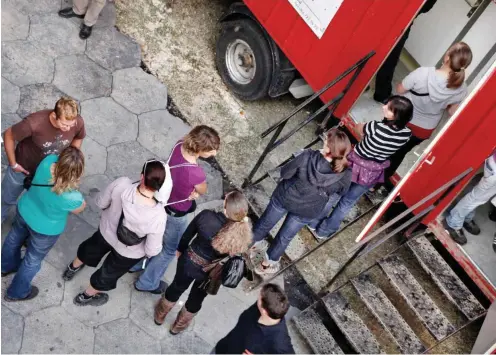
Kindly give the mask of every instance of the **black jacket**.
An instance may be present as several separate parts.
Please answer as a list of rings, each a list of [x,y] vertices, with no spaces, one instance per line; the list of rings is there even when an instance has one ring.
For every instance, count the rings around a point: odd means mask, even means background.
[[[348,169],[340,173],[335,173],[332,169],[330,164],[323,156],[320,151],[308,149],[301,153],[281,168],[281,174],[282,181],[278,185],[272,196],[279,202],[290,212],[302,217],[311,219],[319,217],[330,196],[335,193],[342,195],[348,191],[351,181],[351,171]]]

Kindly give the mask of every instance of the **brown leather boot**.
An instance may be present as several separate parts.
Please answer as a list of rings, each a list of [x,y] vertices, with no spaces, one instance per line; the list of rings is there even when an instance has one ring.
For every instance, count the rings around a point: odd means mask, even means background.
[[[192,320],[196,314],[197,313],[192,313],[187,311],[185,307],[186,306],[183,306],[170,330],[171,335],[176,335],[181,332],[183,331],[191,324]]]
[[[160,325],[162,325],[167,315],[171,310],[174,306],[176,302],[171,302],[167,300],[166,300],[164,296],[162,296],[158,302],[155,308],[154,316],[154,320],[155,324]]]

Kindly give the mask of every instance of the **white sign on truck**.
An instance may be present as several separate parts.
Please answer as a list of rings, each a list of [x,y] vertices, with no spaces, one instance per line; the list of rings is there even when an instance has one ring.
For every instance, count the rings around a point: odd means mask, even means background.
[[[320,40],[322,36],[344,0],[288,0],[298,13],[317,36]]]

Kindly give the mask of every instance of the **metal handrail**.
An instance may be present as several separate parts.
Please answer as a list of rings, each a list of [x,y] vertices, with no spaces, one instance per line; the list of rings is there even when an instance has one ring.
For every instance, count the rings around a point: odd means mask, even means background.
[[[261,134],[261,138],[264,138],[273,132],[273,135],[242,185],[243,188],[253,185],[252,180],[258,170],[268,154],[277,147],[296,133],[305,126],[311,122],[322,112],[326,109],[330,107],[328,117],[332,114],[351,87],[367,62],[375,53],[375,51],[371,51],[352,66],[342,73],[337,77],[298,106],[289,114],[278,122],[270,127]],[[311,102],[353,72],[354,73],[343,90],[317,111],[308,117],[305,121],[301,123],[282,138],[278,140],[280,134],[289,120]],[[266,178],[268,175],[264,173],[263,178],[256,180],[259,182]]]

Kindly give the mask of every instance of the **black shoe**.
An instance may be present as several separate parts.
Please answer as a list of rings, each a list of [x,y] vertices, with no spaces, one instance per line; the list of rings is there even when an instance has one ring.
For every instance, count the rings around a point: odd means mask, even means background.
[[[490,211],[488,216],[491,221],[496,222],[496,207],[491,204]]]
[[[463,224],[463,228],[465,228],[470,234],[475,235],[479,235],[481,231],[479,226],[472,220],[473,221],[465,222]]]
[[[467,243],[467,239],[465,235],[464,236],[463,228],[458,231],[452,228],[447,224],[446,220],[443,220],[443,225],[445,229],[453,240],[459,245],[463,245]]]
[[[149,291],[150,290],[142,290],[138,288],[137,289],[136,283],[134,283],[134,287],[137,291],[142,292],[148,292],[154,294],[162,294],[167,289],[168,285],[166,282],[162,281],[161,280],[159,286],[157,289]]]
[[[17,272],[17,270],[11,270],[13,271],[5,272],[1,272],[1,276],[2,278],[5,277],[9,275]]]
[[[72,7],[68,7],[59,11],[58,14],[60,17],[69,18],[76,17],[81,19],[85,17],[85,15],[79,15],[74,12]]]
[[[496,233],[495,233],[492,246],[493,246],[493,250],[496,254]]]
[[[377,103],[385,104],[383,105],[387,104],[389,97],[383,98],[385,97],[379,97],[374,94],[373,97],[374,101],[379,102]]]
[[[78,271],[79,272],[84,266],[84,264],[77,268],[73,268],[72,263],[72,261],[67,267],[62,276],[62,278],[66,281],[71,281]]]
[[[39,289],[35,286],[31,286],[31,291],[29,295],[27,297],[19,299],[15,298],[12,298],[6,295],[4,296],[4,300],[7,302],[17,302],[30,300],[36,297],[39,293]]]
[[[94,306],[101,306],[107,303],[109,299],[109,297],[107,293],[97,293],[96,295],[89,297],[83,292],[81,292],[74,298],[73,303],[78,306],[85,306],[89,305]]]
[[[92,31],[92,26],[88,26],[84,24],[82,24],[81,29],[79,33],[79,37],[84,40],[85,39],[86,39],[91,35]]]

